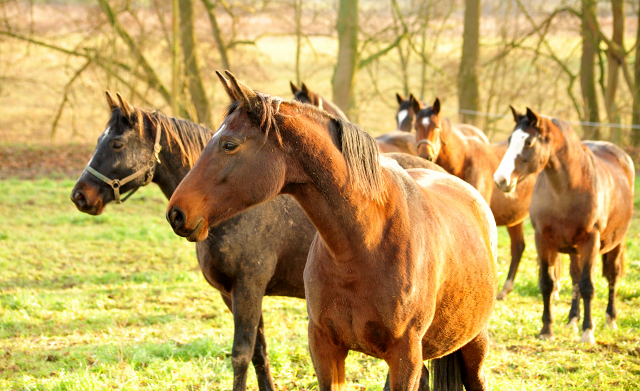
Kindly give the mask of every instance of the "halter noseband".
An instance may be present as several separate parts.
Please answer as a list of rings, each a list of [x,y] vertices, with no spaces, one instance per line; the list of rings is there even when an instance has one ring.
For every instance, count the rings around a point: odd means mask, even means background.
[[[431,147],[433,151],[435,156],[437,157],[441,149],[442,145],[446,145],[446,143],[442,140],[441,135],[441,126],[439,126],[435,128],[436,134],[437,135],[436,142],[438,142],[437,146],[436,143],[429,140],[425,138],[420,140],[416,142],[416,148],[419,148],[421,144],[426,144],[426,145]]]
[[[160,122],[158,124],[155,141],[153,149],[153,154],[147,162],[146,167],[139,170],[123,179],[110,179],[88,165],[85,167],[85,171],[90,173],[110,186],[113,190],[116,204],[126,201],[129,197],[135,193],[140,187],[148,185],[153,180],[156,165],[160,163],[159,153],[162,149],[160,142],[162,128]],[[120,199],[120,188],[131,181],[146,173],[147,177],[144,183],[130,191],[124,198]]]

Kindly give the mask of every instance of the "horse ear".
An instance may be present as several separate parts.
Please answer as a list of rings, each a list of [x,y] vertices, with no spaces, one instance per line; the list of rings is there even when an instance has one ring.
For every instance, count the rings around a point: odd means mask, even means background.
[[[516,108],[512,105],[509,106],[512,112],[514,119],[515,122],[517,123],[521,118],[525,116],[525,114],[518,109]]]
[[[434,102],[432,106],[432,111],[433,109],[434,114],[439,115],[441,108],[441,106],[440,101],[438,97],[436,97]]]
[[[541,131],[542,134],[543,132],[543,125],[544,123],[541,116],[528,107],[526,109],[526,116],[529,121],[530,125],[531,126],[535,127]]]
[[[118,91],[116,95],[120,103],[119,107],[120,107],[123,116],[127,118],[130,118],[134,111],[133,107],[125,100],[124,99]]]
[[[398,93],[396,93],[396,96],[398,104],[402,104],[403,102],[407,100],[407,99]]]
[[[292,93],[295,95],[300,89],[300,88],[291,81],[290,80],[290,85]]]
[[[216,70],[216,74],[219,78],[222,83],[225,90],[229,96],[232,101],[238,100],[235,95],[235,94],[232,89],[228,79],[220,72]]]
[[[411,106],[415,114],[417,114],[421,109],[422,111],[422,103],[411,94],[409,98],[411,103]]]
[[[105,91],[106,98],[110,111],[113,112],[117,107],[118,109],[118,105],[116,102],[113,98],[109,91]]]
[[[237,79],[230,71],[226,70],[225,73],[230,80],[231,88],[235,96],[242,107],[246,110],[250,112],[254,109],[253,102],[257,98],[257,94],[250,88],[244,84],[237,80]]]
[[[306,83],[301,83],[301,89],[304,94],[308,96],[309,96],[309,90],[305,84]]]

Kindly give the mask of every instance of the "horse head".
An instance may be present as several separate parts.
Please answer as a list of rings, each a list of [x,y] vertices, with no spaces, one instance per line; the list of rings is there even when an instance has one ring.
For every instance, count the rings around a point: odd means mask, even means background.
[[[442,139],[442,119],[440,114],[441,110],[440,100],[436,97],[435,101],[431,107],[423,107],[420,101],[411,94],[410,99],[414,112],[417,113],[415,123],[416,135],[418,155],[432,162],[436,161],[444,143]]]
[[[112,201],[120,202],[120,194],[135,190],[151,181],[155,167],[159,159],[159,140],[154,144],[153,138],[149,135],[145,135],[146,121],[140,110],[133,107],[117,93],[117,101],[106,91],[106,97],[110,112],[110,118],[103,133],[100,135],[94,154],[73,189],[71,195],[71,200],[80,211],[93,215],[101,214],[106,204]]]
[[[410,99],[401,95],[397,93],[396,94],[397,101],[399,106],[396,114],[397,130],[408,132],[411,132],[415,115]]]
[[[523,180],[527,175],[540,172],[548,162],[550,154],[550,127],[554,125],[549,119],[538,114],[529,108],[524,114],[514,107],[510,106],[516,124],[514,130],[509,138],[509,145],[493,177],[498,188],[503,192],[510,193],[515,189],[518,182]]]

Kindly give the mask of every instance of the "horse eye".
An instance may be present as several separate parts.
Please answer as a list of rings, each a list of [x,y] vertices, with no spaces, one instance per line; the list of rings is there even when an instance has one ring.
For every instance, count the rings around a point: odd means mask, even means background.
[[[124,145],[122,142],[117,141],[113,141],[112,144],[112,148],[117,151],[119,151],[123,149]]]
[[[235,151],[238,147],[238,145],[230,141],[225,141],[222,146],[222,148],[224,151],[231,152]]]
[[[525,146],[526,148],[530,148],[534,143],[535,142],[535,138],[528,138],[525,142]]]

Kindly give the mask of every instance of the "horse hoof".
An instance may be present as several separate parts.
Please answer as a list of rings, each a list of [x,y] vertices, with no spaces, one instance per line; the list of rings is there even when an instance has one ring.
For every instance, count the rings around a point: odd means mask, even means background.
[[[593,334],[593,330],[591,329],[586,329],[583,333],[581,338],[579,342],[582,343],[586,343],[591,344],[595,343],[595,338]]]
[[[503,290],[501,291],[500,291],[496,297],[496,300],[500,300],[501,301],[506,299],[508,292],[506,292]]]
[[[615,318],[613,318],[608,314],[606,314],[606,324],[609,328],[613,330],[617,330],[618,327]]]
[[[577,332],[578,330],[578,324],[579,318],[577,317],[572,317],[565,327],[567,328],[571,328],[574,332]]]
[[[552,334],[539,334],[538,338],[541,340],[546,341],[551,341],[555,339],[555,336]]]
[[[551,299],[555,301],[559,301],[560,297],[559,296],[559,289],[554,291],[553,290],[551,297]]]

